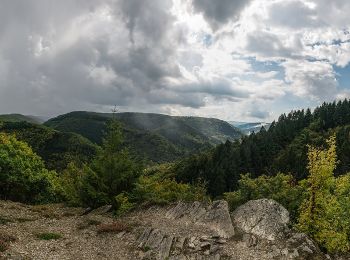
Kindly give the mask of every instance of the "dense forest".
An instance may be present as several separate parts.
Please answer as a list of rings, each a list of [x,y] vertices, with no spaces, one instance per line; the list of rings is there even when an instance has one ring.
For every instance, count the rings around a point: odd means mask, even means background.
[[[263,127],[260,132],[251,134],[233,142],[229,141],[218,146],[209,152],[194,155],[179,162],[174,169],[177,180],[192,183],[201,180],[208,183],[208,192],[213,196],[220,196],[225,192],[237,189],[238,182],[241,174],[249,173],[254,178],[263,175],[273,176],[280,172],[289,173],[297,180],[305,179],[308,173],[307,167],[307,159],[308,145],[323,146],[330,135],[336,134],[337,140],[337,154],[340,162],[335,171],[336,175],[347,173],[350,169],[350,103],[347,99],[339,102],[325,103],[311,112],[311,109],[293,111],[288,114],[282,114],[277,121],[272,123],[267,132]]]

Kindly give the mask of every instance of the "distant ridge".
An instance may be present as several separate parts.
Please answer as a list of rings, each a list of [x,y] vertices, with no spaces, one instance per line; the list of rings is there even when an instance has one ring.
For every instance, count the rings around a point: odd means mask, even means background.
[[[239,129],[222,120],[211,118],[172,116],[160,114],[127,112],[123,113],[116,113],[114,117],[122,123],[125,138],[125,142],[137,156],[146,158],[154,162],[163,162],[175,160],[187,155],[210,148],[217,144],[225,142],[227,140],[233,141],[241,137],[242,133]],[[43,124],[47,126],[63,132],[73,132],[82,135],[94,143],[101,144],[104,133],[106,129],[106,122],[111,119],[113,114],[109,113],[101,113],[81,111],[76,111],[53,118]]]
[[[0,121],[13,122],[26,122],[31,123],[40,124],[44,122],[45,121],[39,118],[41,117],[27,115],[17,114],[2,114],[4,115],[0,115]]]

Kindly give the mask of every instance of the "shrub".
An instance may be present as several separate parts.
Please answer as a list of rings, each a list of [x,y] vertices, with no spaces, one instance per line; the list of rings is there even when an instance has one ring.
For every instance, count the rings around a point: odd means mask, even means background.
[[[167,204],[181,200],[184,201],[201,201],[207,199],[206,194],[206,190],[203,184],[194,185],[179,183],[172,179],[167,178],[163,178],[156,174],[152,176],[140,176],[135,186],[135,188],[130,195],[133,201],[146,203],[147,204],[154,204],[163,205]]]
[[[302,186],[296,184],[296,183],[292,176],[280,173],[275,176],[270,176],[262,175],[255,179],[251,178],[249,174],[241,175],[241,178],[238,183],[238,190],[233,192],[224,193],[224,196],[228,203],[231,210],[235,210],[234,209],[250,200],[257,199],[266,198],[273,199],[283,205],[290,212],[292,220],[296,218],[298,213],[298,209],[303,199],[304,189]]]
[[[49,232],[45,233],[40,233],[36,235],[37,238],[41,240],[56,240],[62,238],[62,235],[58,233],[54,233]]]
[[[128,212],[135,207],[136,204],[131,202],[130,202],[128,197],[125,193],[121,193],[115,197],[114,204],[115,212],[117,216],[120,216]]]
[[[8,135],[4,133],[0,133],[0,199],[5,199],[17,201],[33,203],[54,201],[57,198],[56,193],[59,189],[59,185],[57,181],[57,176],[55,172],[45,169],[44,164],[40,157],[36,155],[26,143],[18,141],[13,135]]]

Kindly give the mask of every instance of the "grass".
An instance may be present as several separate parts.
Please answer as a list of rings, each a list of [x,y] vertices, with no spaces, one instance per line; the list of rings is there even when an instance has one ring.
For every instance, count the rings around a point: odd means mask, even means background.
[[[89,220],[83,222],[79,224],[78,224],[77,228],[80,230],[85,229],[91,226],[96,226],[101,224],[101,221],[93,219],[89,219]]]
[[[0,216],[0,225],[6,225],[8,223],[12,223],[13,221],[5,217]]]
[[[100,224],[97,228],[97,232],[100,233],[118,233],[124,231],[128,231],[130,230],[130,226],[124,223],[120,222],[112,222],[114,223],[104,224]]]
[[[36,235],[37,238],[41,240],[56,240],[62,238],[62,235],[58,233],[54,233],[49,232],[45,233],[40,233]]]
[[[52,206],[46,205],[37,205],[33,207],[32,206],[32,211],[35,212],[39,213],[42,216],[46,218],[53,219],[59,219],[61,218],[60,214],[58,214]]]
[[[148,246],[145,246],[141,249],[145,252],[147,252],[152,249]]]

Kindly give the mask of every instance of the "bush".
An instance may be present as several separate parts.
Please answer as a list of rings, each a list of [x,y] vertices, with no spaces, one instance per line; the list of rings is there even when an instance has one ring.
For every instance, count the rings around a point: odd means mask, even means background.
[[[53,233],[50,232],[46,233],[40,233],[36,235],[37,238],[41,240],[56,240],[62,238],[62,235],[58,233]]]
[[[121,193],[115,197],[114,204],[115,212],[117,216],[120,216],[128,212],[135,207],[136,204],[129,201],[129,197],[124,193]]]
[[[284,206],[290,212],[292,220],[296,218],[298,213],[298,209],[303,199],[303,194],[304,190],[302,186],[297,185],[296,182],[291,175],[287,175],[280,173],[275,176],[270,176],[262,175],[255,179],[251,178],[249,174],[241,175],[241,178],[238,183],[238,190],[233,192],[224,193],[224,196],[228,203],[231,210],[235,210],[234,209],[250,200],[256,199],[267,198],[272,199],[278,202]]]
[[[173,179],[163,178],[156,174],[152,176],[140,176],[131,195],[132,200],[138,202],[142,202],[148,204],[154,204],[163,205],[178,201],[180,200],[185,201],[201,201],[207,199],[206,194],[206,190],[203,184],[193,185],[188,184],[178,183]]]
[[[26,143],[18,141],[13,135],[8,135],[4,133],[0,133],[0,199],[34,203],[55,201],[57,198],[57,192],[60,188],[58,182],[56,172],[45,169],[44,164],[40,157],[36,155]]]

